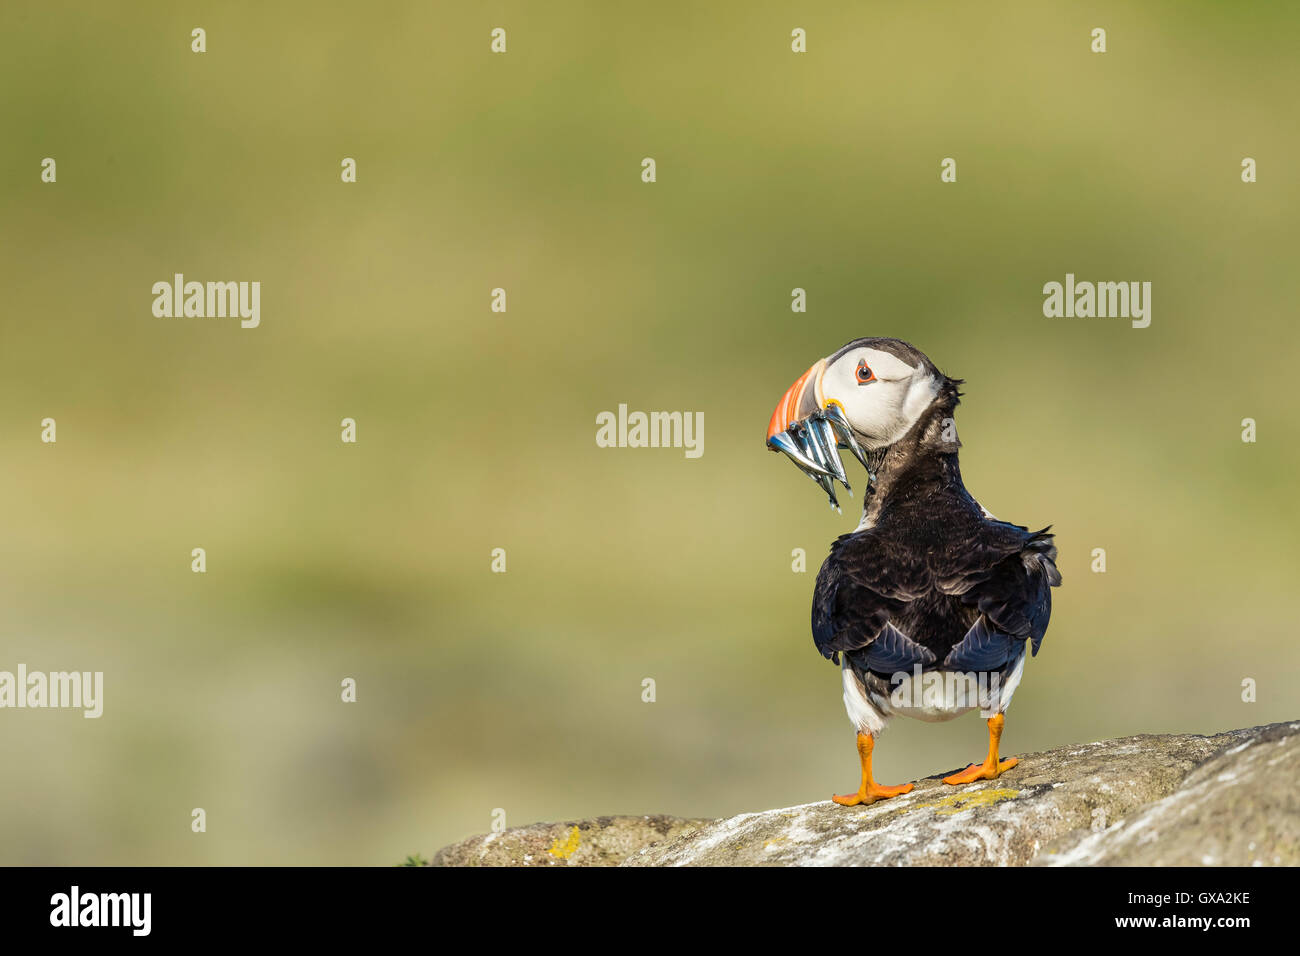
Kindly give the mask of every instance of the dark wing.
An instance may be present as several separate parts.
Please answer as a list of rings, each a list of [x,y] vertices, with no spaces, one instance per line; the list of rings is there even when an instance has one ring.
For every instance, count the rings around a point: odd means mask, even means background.
[[[1000,632],[989,624],[981,614],[960,643],[952,648],[946,656],[942,666],[948,669],[965,672],[986,672],[999,671],[1015,658],[1018,651],[1023,653],[1023,640],[1018,640]]]
[[[933,663],[935,655],[889,624],[891,617],[928,589],[931,577],[927,568],[904,550],[893,548],[870,531],[843,535],[835,541],[817,576],[812,609],[812,630],[816,646],[823,656],[837,662],[839,652],[867,649],[866,662],[873,671],[892,672],[906,669],[917,663]]]
[[[1014,646],[1028,638],[1035,656],[1048,626],[1051,608],[1051,588],[1062,582],[1054,561],[1058,553],[1049,528],[1036,532],[1002,522],[991,522],[993,532],[982,536],[978,547],[952,561],[939,577],[938,586],[944,593],[959,595],[963,603],[977,608],[982,615],[963,640],[949,654],[944,665],[957,669],[982,670],[991,668],[982,665],[1014,650]]]

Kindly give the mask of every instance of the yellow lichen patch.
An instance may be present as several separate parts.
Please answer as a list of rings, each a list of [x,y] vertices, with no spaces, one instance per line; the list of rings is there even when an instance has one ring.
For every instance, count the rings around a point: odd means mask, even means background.
[[[785,836],[779,836],[765,840],[764,845],[765,850],[778,846],[789,841],[789,837]]]
[[[1019,795],[1019,790],[1000,788],[948,795],[932,802],[916,804],[909,807],[899,807],[903,811],[908,811],[924,809],[932,809],[936,815],[953,815],[973,808],[992,805],[1004,800],[1013,799]]]
[[[547,852],[561,859],[569,859],[577,850],[580,843],[580,834],[578,826],[573,826],[564,842],[557,838]]]

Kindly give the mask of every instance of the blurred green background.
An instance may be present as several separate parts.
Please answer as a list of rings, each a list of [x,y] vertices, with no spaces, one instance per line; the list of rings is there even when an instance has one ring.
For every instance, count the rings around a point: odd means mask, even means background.
[[[0,862],[54,864],[390,863],[490,827],[495,807],[513,824],[613,813],[724,814],[818,800],[858,780],[837,670],[815,653],[807,623],[813,578],[831,539],[856,525],[858,498],[837,517],[793,466],[762,448],[766,421],[785,388],[815,360],[857,335],[903,336],[968,385],[959,416],[967,486],[998,517],[1057,530],[1063,579],[1048,636],[1009,713],[1007,753],[1139,732],[1212,731],[1298,717],[1295,303],[1300,8],[1266,4],[876,4],[692,3],[54,4],[12,2],[0,8],[0,496],[0,669],[104,670],[105,712],[0,711]],[[893,783],[958,767],[984,753],[985,728],[974,714],[940,726],[899,720],[877,750],[878,779]],[[152,317],[152,284],[178,271],[193,279],[262,281],[262,323]],[[1152,281],[1153,323],[1042,317],[1042,285],[1069,272],[1082,279]],[[634,409],[703,411],[705,454],[595,447],[595,415],[623,403]],[[508,29],[508,54],[488,53],[494,26]],[[939,183],[940,159],[957,158],[958,183]],[[339,182],[342,157],[358,159],[358,184]],[[358,444],[339,442],[342,417],[358,420]],[[1240,182],[1242,157],[1258,159],[1259,183]],[[1094,26],[1109,30],[1105,56],[1088,50]],[[190,573],[191,548],[207,548],[208,573]],[[792,288],[808,289],[808,314],[791,314]],[[790,53],[792,28],[808,30],[808,54]],[[45,416],[58,419],[57,445],[38,440]],[[206,28],[208,53],[189,52],[193,27]],[[1240,441],[1242,418],[1258,419],[1258,443]],[[58,183],[39,182],[45,156],[58,160]],[[508,313],[488,310],[496,286],[508,289]],[[339,682],[357,679],[358,703],[341,703]],[[644,156],[657,159],[658,183],[640,182]],[[508,573],[490,573],[494,547],[507,549]],[[207,833],[190,832],[191,808],[207,810]],[[1088,570],[1095,547],[1107,549],[1108,573]],[[808,573],[791,572],[794,547],[808,550]],[[1245,677],[1258,680],[1258,702],[1240,700]]]

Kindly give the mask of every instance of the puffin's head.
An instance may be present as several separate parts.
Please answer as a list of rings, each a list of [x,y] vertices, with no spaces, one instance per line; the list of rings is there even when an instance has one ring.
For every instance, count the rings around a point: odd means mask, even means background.
[[[872,474],[870,460],[905,436],[947,384],[952,384],[923,353],[901,340],[889,338],[862,338],[849,343],[828,357],[817,362],[790,387],[776,407],[769,424],[767,442],[770,449],[783,452],[825,489],[833,507],[839,508],[831,485],[834,478],[850,488],[837,449],[847,447]]]

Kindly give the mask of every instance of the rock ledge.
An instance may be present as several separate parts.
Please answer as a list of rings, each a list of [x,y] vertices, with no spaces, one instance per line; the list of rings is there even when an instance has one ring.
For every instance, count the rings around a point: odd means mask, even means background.
[[[610,817],[560,824],[537,824],[464,841],[439,851],[432,865],[1070,865],[1235,866],[1300,864],[1300,724],[1298,720],[1212,735],[1138,735],[1020,756],[1020,764],[997,779],[956,788],[941,783],[941,774],[919,781],[911,793],[866,807],[844,808],[827,801],[709,821],[691,821],[668,817]]]

